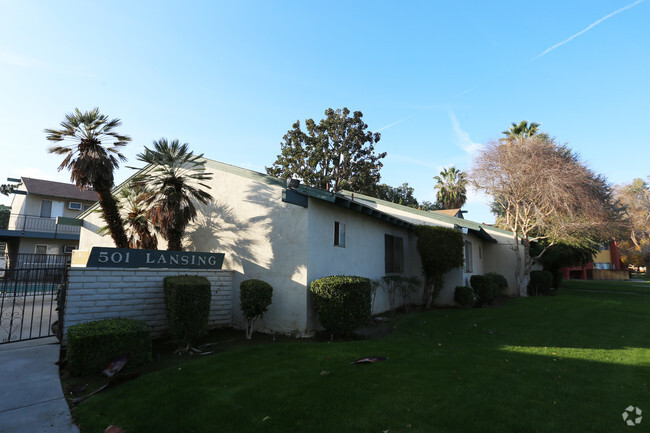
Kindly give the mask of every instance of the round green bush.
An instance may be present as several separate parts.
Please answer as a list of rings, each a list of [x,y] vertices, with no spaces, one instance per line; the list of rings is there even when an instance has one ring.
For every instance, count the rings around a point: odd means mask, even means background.
[[[470,282],[471,286],[474,290],[476,297],[476,305],[480,307],[484,305],[489,304],[494,300],[497,294],[497,284],[490,278],[483,275],[471,275]]]
[[[553,284],[553,275],[550,271],[537,270],[530,272],[530,277],[527,289],[529,296],[537,296],[549,293]]]
[[[330,276],[313,281],[309,287],[313,295],[314,306],[322,326],[328,331],[336,335],[348,335],[356,328],[368,324],[371,317],[371,300],[372,284],[370,279],[356,276]]]
[[[484,274],[486,275],[484,276],[490,279],[496,284],[497,289],[496,295],[504,295],[507,293],[508,285],[506,278],[502,275],[494,272]]]
[[[474,305],[475,301],[474,291],[471,287],[463,286],[456,286],[454,296],[454,301],[462,306],[470,306]]]
[[[251,319],[263,316],[266,312],[271,304],[272,300],[273,289],[271,285],[264,281],[257,279],[251,279],[240,282],[240,306],[246,318]]]

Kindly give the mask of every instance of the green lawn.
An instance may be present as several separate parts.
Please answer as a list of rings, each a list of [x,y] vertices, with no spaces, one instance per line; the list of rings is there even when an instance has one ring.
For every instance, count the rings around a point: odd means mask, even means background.
[[[601,284],[595,293],[573,290],[594,285],[588,284],[561,291],[557,296],[513,299],[504,307],[467,310],[442,309],[404,316],[395,321],[393,332],[385,338],[331,343],[287,341],[238,348],[145,375],[88,399],[73,411],[84,433],[100,432],[112,423],[130,432],[424,432],[616,432],[631,429],[622,421],[622,411],[629,405],[639,406],[649,418],[635,429],[646,432],[650,427],[650,295],[605,293],[623,289],[628,283],[608,283],[609,291]],[[351,361],[364,356],[388,356],[388,361],[365,365],[350,365]]]

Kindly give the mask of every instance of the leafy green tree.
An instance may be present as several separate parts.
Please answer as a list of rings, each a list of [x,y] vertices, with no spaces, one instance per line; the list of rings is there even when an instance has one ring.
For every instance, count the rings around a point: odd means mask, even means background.
[[[358,110],[350,117],[350,111],[346,108],[334,110],[330,108],[325,111],[326,118],[317,123],[312,118],[306,121],[306,131],[302,130],[298,120],[282,139],[281,152],[272,166],[265,168],[268,174],[281,178],[299,178],[306,185],[325,190],[335,192],[344,189],[373,196],[380,178],[381,160],[387,153],[375,153],[374,146],[380,139],[380,134],[367,131],[368,125],[363,122],[363,114]]]
[[[154,148],[150,149],[145,146],[145,151],[136,156],[139,160],[150,165],[144,171],[133,180],[133,185],[143,190],[145,195],[142,201],[148,208],[148,215],[152,224],[168,242],[168,250],[182,250],[182,240],[186,227],[196,217],[197,213],[194,201],[204,204],[209,203],[212,197],[206,190],[211,188],[203,181],[212,180],[212,175],[205,172],[205,161],[202,154],[196,155],[189,151],[187,142],[181,145],[177,139],[170,142],[165,138],[153,142]]]
[[[80,189],[92,187],[98,195],[104,219],[109,226],[111,235],[116,246],[120,248],[128,248],[128,240],[125,232],[117,203],[112,194],[112,190],[114,183],[114,170],[119,167],[119,161],[126,161],[124,155],[120,153],[120,148],[124,146],[131,140],[128,136],[119,134],[114,130],[122,124],[119,119],[108,119],[107,115],[102,115],[97,107],[90,111],[82,112],[77,108],[74,113],[67,114],[64,121],[60,123],[61,129],[44,129],[48,140],[58,143],[68,140],[71,144],[55,145],[49,148],[49,152],[66,156],[57,170],[70,169],[71,179]]]
[[[408,183],[404,183],[398,187],[392,187],[386,184],[381,184],[377,186],[377,191],[375,196],[380,199],[394,203],[414,208],[418,208],[418,200],[413,196],[415,188],[409,187]]]
[[[416,227],[417,242],[416,246],[422,262],[422,270],[425,277],[423,296],[423,302],[427,308],[431,308],[435,299],[441,291],[443,284],[443,275],[454,268],[461,267],[464,262],[464,241],[461,232],[450,228],[424,225],[420,225]]]
[[[437,182],[435,188],[437,191],[437,201],[439,209],[460,209],[465,203],[467,198],[466,193],[467,182],[466,174],[454,167],[443,168],[439,176],[433,176]]]
[[[558,290],[561,280],[560,268],[565,267],[582,266],[592,261],[594,256],[598,251],[595,240],[591,245],[580,247],[558,243],[547,248],[548,241],[541,241],[531,245],[530,253],[532,257],[539,257],[536,261],[540,263],[545,271],[549,271],[553,276],[553,287]],[[547,251],[541,254],[544,249]]]
[[[441,205],[437,202],[433,203],[428,201],[423,201],[425,202],[420,203],[418,207],[419,210],[427,211],[431,211],[442,210]]]

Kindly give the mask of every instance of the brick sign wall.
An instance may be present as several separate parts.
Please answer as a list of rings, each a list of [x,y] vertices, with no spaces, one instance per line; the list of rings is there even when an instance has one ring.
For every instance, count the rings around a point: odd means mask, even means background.
[[[175,269],[92,268],[70,268],[64,323],[64,339],[69,327],[79,323],[110,318],[131,318],[145,321],[150,327],[153,336],[162,336],[167,330],[167,322],[165,310],[163,279],[168,276],[186,275],[184,274],[203,276],[210,280],[212,293],[209,328],[228,327],[232,325],[232,286],[233,272],[221,270]]]

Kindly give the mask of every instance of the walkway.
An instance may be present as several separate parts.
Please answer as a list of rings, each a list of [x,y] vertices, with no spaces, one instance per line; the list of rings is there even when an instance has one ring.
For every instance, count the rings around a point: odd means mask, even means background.
[[[69,408],[64,398],[58,373],[58,368],[54,363],[59,359],[59,344],[55,337],[0,345],[0,382],[2,389],[0,396],[0,433],[28,432],[33,433],[79,433],[79,429],[72,421]]]

